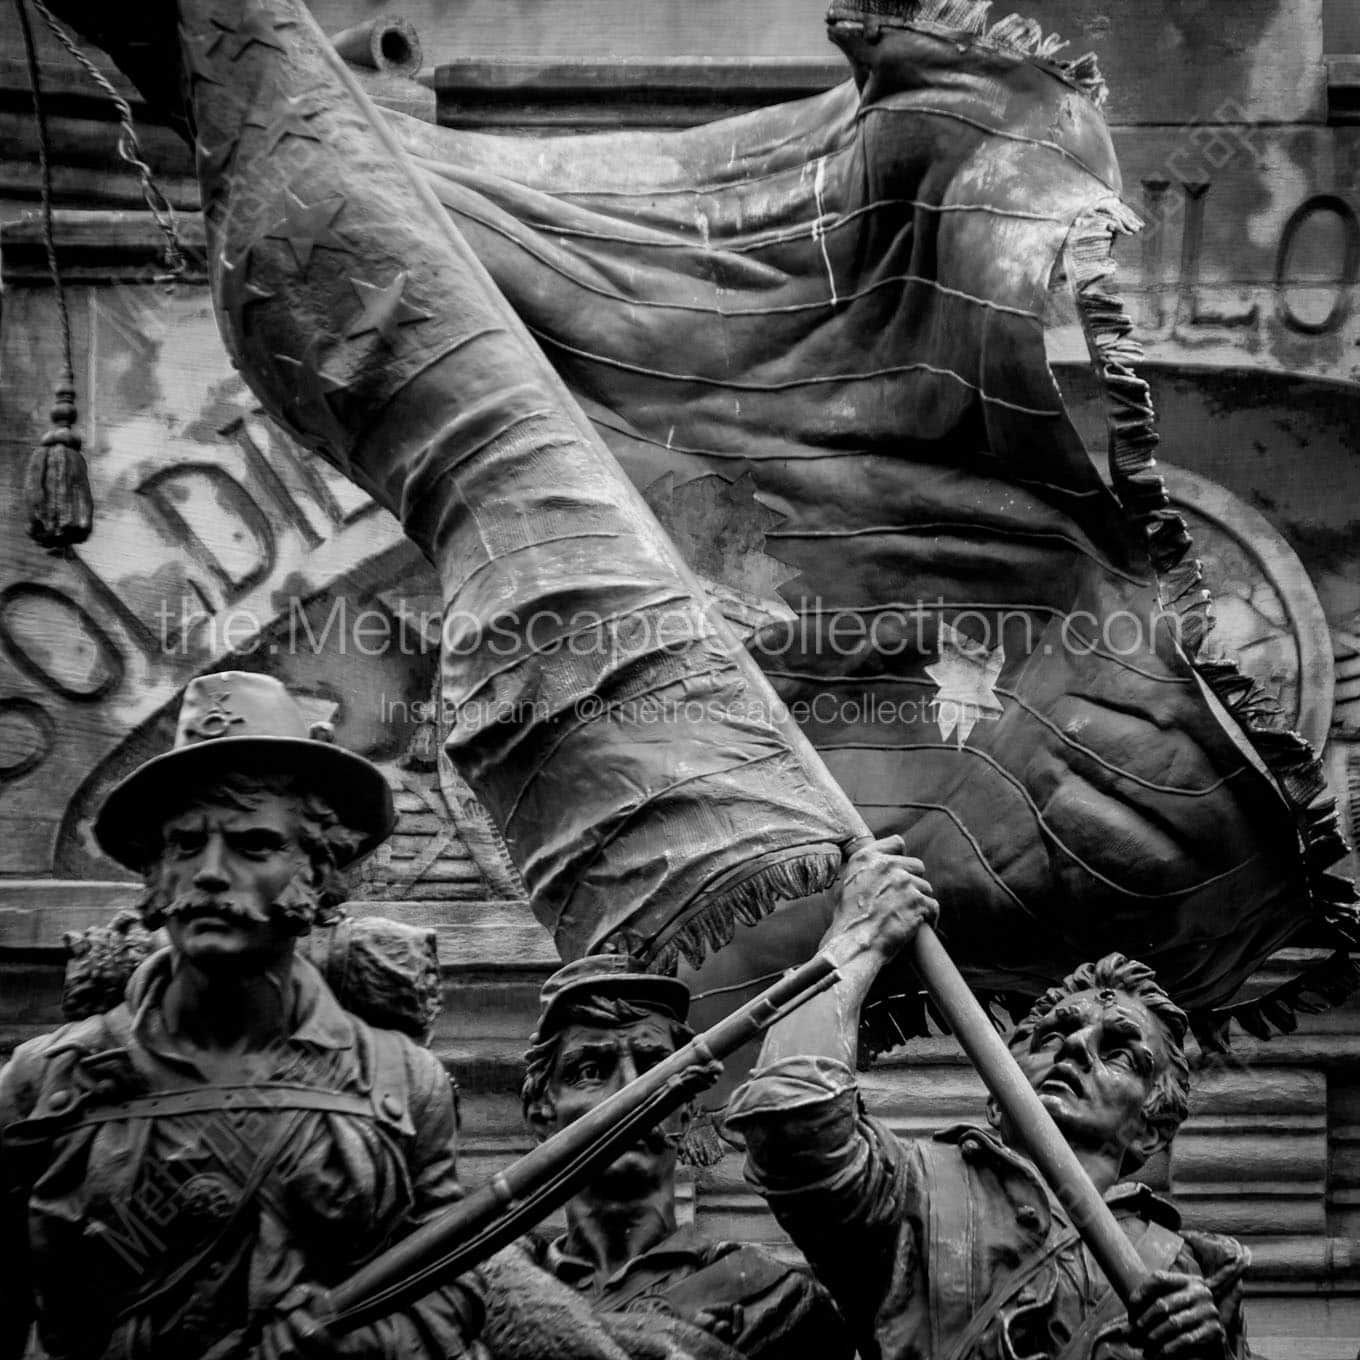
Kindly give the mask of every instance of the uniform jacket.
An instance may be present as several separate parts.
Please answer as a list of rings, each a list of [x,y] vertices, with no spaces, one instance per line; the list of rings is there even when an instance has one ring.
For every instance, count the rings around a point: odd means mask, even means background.
[[[829,1059],[798,1057],[760,1071],[733,1098],[727,1119],[747,1139],[747,1174],[839,1304],[865,1360],[1140,1360],[1142,1354],[1125,1336],[1126,1317],[1072,1224],[1033,1166],[989,1129],[962,1125],[922,1142],[901,1141],[883,1124],[864,1115],[850,1069]],[[1207,1275],[1225,1321],[1232,1360],[1246,1356],[1238,1285],[1250,1257],[1233,1239],[1181,1232],[1174,1208],[1140,1184],[1121,1184],[1106,1198],[1119,1221],[1153,1267]]]
[[[289,1033],[237,1085],[210,1081],[166,1028],[159,1005],[174,964],[169,950],[151,956],[132,978],[123,1004],[105,1015],[68,1025],[21,1045],[0,1078],[0,1169],[5,1259],[19,1266],[1,1286],[9,1307],[35,1313],[41,1340],[52,1360],[185,1360],[235,1334],[248,1352],[271,1315],[297,1306],[307,1287],[330,1286],[462,1194],[455,1176],[455,1113],[452,1086],[438,1061],[403,1035],[371,1028],[340,1007],[314,967],[296,960]],[[343,1354],[379,1360],[462,1354],[464,1336],[476,1330],[479,1302],[464,1281],[349,1336]]]
[[[784,1263],[760,1247],[710,1240],[688,1225],[635,1257],[597,1288],[592,1265],[566,1235],[549,1242],[532,1242],[531,1251],[538,1263],[559,1281],[584,1295],[598,1312],[664,1315],[692,1323],[700,1313],[736,1308],[739,1322],[730,1344],[749,1360],[764,1360],[778,1356],[816,1356],[820,1360],[848,1360],[853,1351],[843,1323],[826,1290],[804,1269]]]

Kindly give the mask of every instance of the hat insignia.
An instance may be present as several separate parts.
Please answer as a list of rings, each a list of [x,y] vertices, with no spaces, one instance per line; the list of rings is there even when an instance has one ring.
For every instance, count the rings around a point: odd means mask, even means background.
[[[210,740],[226,736],[232,726],[245,723],[245,718],[240,715],[232,714],[225,704],[230,696],[230,691],[224,688],[212,696],[213,705],[202,717],[196,719],[186,727],[186,735],[204,740]]]

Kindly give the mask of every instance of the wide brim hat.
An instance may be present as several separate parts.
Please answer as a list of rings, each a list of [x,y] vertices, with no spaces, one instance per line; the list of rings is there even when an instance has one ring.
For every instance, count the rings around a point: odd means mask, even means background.
[[[572,1001],[597,997],[628,1001],[682,1023],[687,1019],[691,998],[689,987],[679,978],[648,972],[638,960],[623,954],[589,955],[566,964],[551,975],[541,988],[539,1015],[532,1042],[537,1043],[562,1025],[564,1013]]]
[[[94,820],[94,835],[104,852],[126,867],[142,872],[155,853],[160,825],[192,787],[228,774],[265,775],[287,773],[326,801],[341,823],[362,838],[354,848],[336,854],[340,868],[356,863],[390,836],[396,818],[390,787],[381,770],[365,758],[334,744],[329,725],[310,722],[295,698],[275,677],[245,672],[223,672],[193,679],[185,689],[172,750],[146,761],[111,790]]]

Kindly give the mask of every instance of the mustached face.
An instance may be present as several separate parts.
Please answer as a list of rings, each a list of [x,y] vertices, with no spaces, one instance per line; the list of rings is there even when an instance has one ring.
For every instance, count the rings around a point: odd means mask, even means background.
[[[535,1131],[543,1138],[574,1122],[631,1081],[671,1055],[676,1049],[671,1027],[664,1017],[648,1018],[615,1026],[570,1025],[563,1031],[548,1087],[547,1109],[534,1119]],[[686,1112],[677,1112],[646,1132],[596,1179],[595,1188],[618,1198],[636,1197],[662,1187],[674,1176],[677,1149],[689,1120]]]
[[[146,909],[148,924],[164,924],[173,946],[188,960],[204,968],[253,968],[291,948],[293,939],[310,920],[316,899],[309,884],[310,862],[298,840],[296,800],[283,795],[261,793],[248,808],[207,802],[167,821],[162,828],[163,851],[158,879]]]

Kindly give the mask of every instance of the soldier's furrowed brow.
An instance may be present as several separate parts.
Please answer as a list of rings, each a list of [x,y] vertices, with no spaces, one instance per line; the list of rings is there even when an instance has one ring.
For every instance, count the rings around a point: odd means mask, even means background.
[[[674,1050],[663,1043],[652,1041],[635,1042],[631,1047],[635,1058],[644,1059],[653,1063],[657,1062],[669,1056]]]
[[[278,850],[287,847],[290,843],[286,835],[273,828],[246,827],[230,829],[226,835],[232,844],[255,850]]]
[[[563,1066],[567,1064],[584,1060],[614,1060],[617,1056],[617,1049],[615,1045],[606,1041],[575,1043],[563,1049],[561,1055],[561,1062]]]
[[[646,1036],[635,1039],[631,1045],[635,1051],[668,1051],[669,1047],[660,1037]]]
[[[1117,1013],[1106,1015],[1103,1028],[1107,1039],[1119,1044],[1131,1054],[1139,1071],[1147,1075],[1156,1067],[1155,1059],[1143,1027],[1136,1019]]]
[[[1071,1029],[1086,1024],[1090,1015],[1090,1007],[1076,1000],[1070,1000],[1057,1005],[1047,1018],[1053,1028]]]

